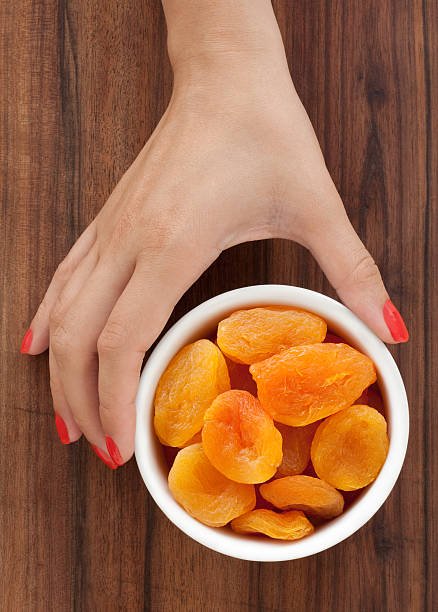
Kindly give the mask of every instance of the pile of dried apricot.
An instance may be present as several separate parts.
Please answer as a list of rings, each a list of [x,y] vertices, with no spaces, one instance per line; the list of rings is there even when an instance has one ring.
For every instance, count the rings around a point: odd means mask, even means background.
[[[312,533],[315,526],[339,516],[351,500],[349,492],[357,492],[375,480],[386,458],[389,444],[383,402],[376,380],[376,370],[370,359],[327,330],[327,323],[317,315],[296,308],[269,306],[237,311],[218,323],[216,341],[201,339],[182,348],[173,358],[158,383],[154,403],[154,425],[157,436],[167,450],[166,457],[174,449],[168,478],[169,488],[176,500],[193,517],[211,527],[229,526],[237,533],[262,535],[277,539],[296,540]]]

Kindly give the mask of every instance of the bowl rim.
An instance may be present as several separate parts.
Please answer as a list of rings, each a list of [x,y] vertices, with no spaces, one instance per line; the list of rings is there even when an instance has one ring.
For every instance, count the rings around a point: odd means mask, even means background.
[[[151,353],[141,375],[136,400],[135,456],[143,480],[154,501],[171,522],[192,539],[215,551],[238,559],[254,561],[283,561],[303,558],[323,551],[348,538],[370,520],[388,497],[401,471],[407,448],[409,432],[409,412],[406,391],[396,363],[385,345],[357,316],[341,303],[323,294],[297,286],[268,284],[243,287],[222,293],[203,302],[183,315],[164,335]],[[262,539],[236,534],[229,529],[208,527],[192,517],[178,504],[169,491],[163,472],[164,463],[163,454],[153,429],[153,401],[158,380],[170,360],[182,346],[199,337],[201,327],[207,328],[234,310],[272,304],[291,306],[306,309],[325,318],[330,328],[343,334],[374,361],[379,375],[379,383],[385,396],[390,444],[387,458],[376,480],[364,490],[360,497],[344,514],[316,529],[314,533],[300,540],[289,542]]]

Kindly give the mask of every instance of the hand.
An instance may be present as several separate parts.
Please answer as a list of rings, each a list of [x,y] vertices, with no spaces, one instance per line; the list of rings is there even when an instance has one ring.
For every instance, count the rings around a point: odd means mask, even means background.
[[[395,341],[383,316],[388,297],[376,265],[351,226],[339,196],[327,170],[314,131],[293,86],[281,46],[275,44],[267,49],[215,52],[213,60],[203,55],[175,63],[175,87],[169,107],[153,134],[91,225],[86,229],[57,270],[30,327],[24,351],[34,355],[49,349],[51,388],[59,428],[64,441],[74,442],[83,433],[101,458],[112,467],[123,464],[133,455],[136,393],[143,355],[158,336],[179,298],[225,248],[246,241],[282,236],[301,243],[311,251],[343,301],[386,342]],[[399,321],[399,340],[408,339]]]

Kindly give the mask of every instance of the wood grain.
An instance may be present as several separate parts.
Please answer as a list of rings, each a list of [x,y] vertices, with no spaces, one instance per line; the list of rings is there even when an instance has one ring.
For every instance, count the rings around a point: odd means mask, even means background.
[[[227,559],[190,541],[163,516],[146,493],[134,462],[115,473],[105,470],[83,441],[71,448],[62,447],[55,436],[47,373],[47,356],[27,359],[18,354],[19,341],[59,261],[97,212],[156,124],[169,100],[172,79],[165,48],[165,25],[159,1],[24,0],[0,3],[0,145],[2,216],[1,262],[3,273],[1,294],[0,531],[0,609],[7,611],[37,610],[268,611],[332,610],[337,612],[389,610],[430,611],[438,609],[438,598],[432,582],[437,573],[438,476],[437,413],[438,209],[438,4],[436,0],[274,1],[295,83],[313,122],[329,166],[353,222],[376,259],[395,302],[400,306],[413,336],[409,344],[392,350],[404,377],[411,405],[411,441],[403,472],[389,500],[367,526],[340,546],[311,558],[288,563],[260,564]],[[171,320],[212,295],[242,285],[270,282],[293,283],[334,295],[309,253],[285,240],[243,245],[224,253],[180,301]]]

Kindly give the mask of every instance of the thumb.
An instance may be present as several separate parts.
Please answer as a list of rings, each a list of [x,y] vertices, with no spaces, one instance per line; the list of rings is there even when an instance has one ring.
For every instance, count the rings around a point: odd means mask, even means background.
[[[391,301],[384,285],[378,267],[351,225],[344,208],[339,206],[336,217],[324,224],[324,231],[318,235],[314,233],[310,241],[309,248],[342,301],[370,327],[384,342],[393,343],[408,342],[409,334],[401,315]]]

